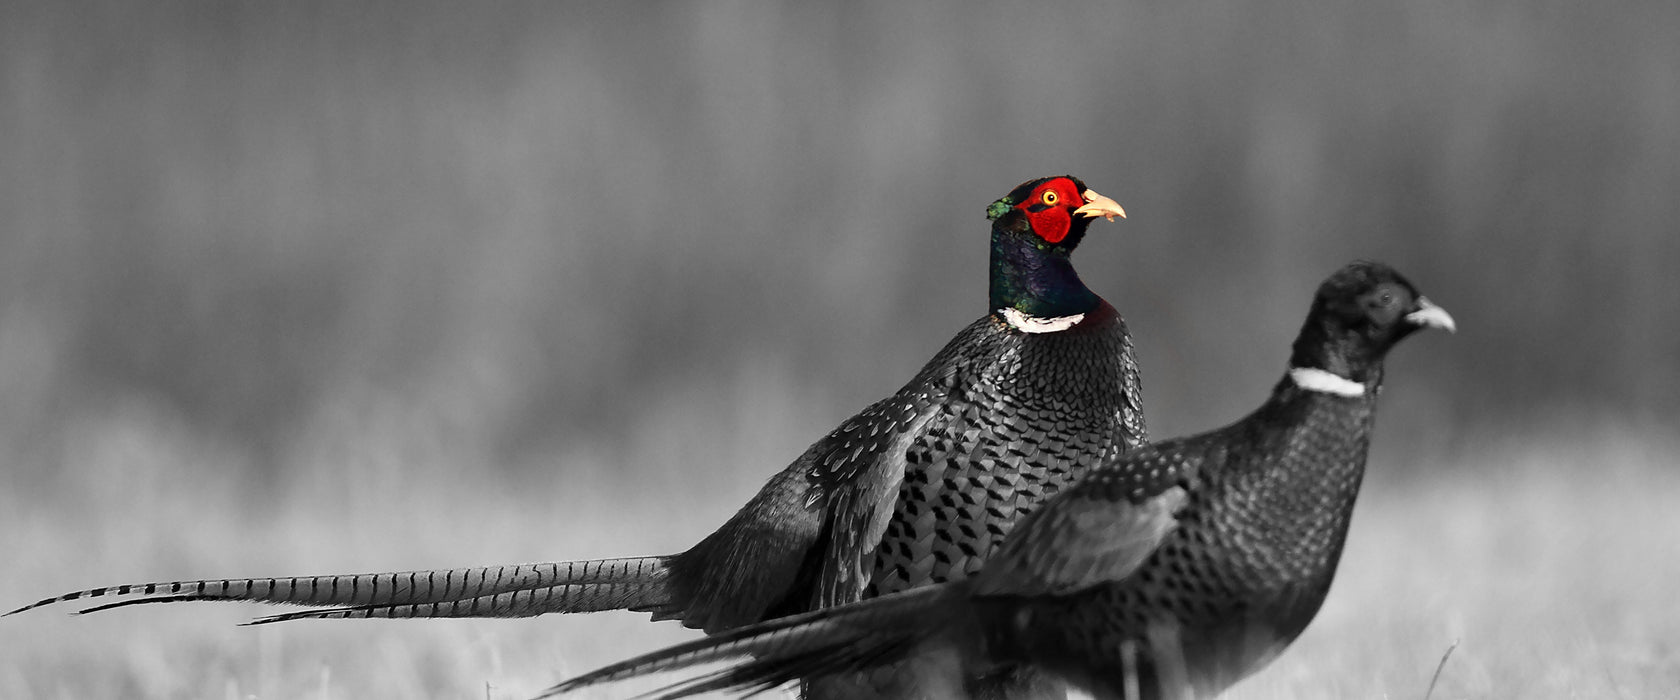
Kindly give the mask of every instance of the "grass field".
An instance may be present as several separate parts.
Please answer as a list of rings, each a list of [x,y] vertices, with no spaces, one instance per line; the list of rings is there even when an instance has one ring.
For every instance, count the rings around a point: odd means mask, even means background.
[[[1336,587],[1315,624],[1281,660],[1228,694],[1233,698],[1422,698],[1443,651],[1457,642],[1434,698],[1662,698],[1680,684],[1680,613],[1672,601],[1673,582],[1680,581],[1680,519],[1671,508],[1680,483],[1673,456],[1680,445],[1659,428],[1575,424],[1472,440],[1444,464],[1408,465],[1403,455],[1419,452],[1381,439]],[[568,483],[560,478],[491,485],[443,465],[464,456],[391,428],[361,425],[362,443],[350,442],[257,495],[239,490],[217,452],[140,415],[115,411],[63,447],[61,477],[79,490],[23,500],[11,489],[0,500],[0,538],[10,559],[0,598],[7,606],[75,588],[157,578],[320,573],[497,563],[675,550],[718,521],[755,485],[746,478],[714,488],[659,482],[637,497],[617,483]],[[72,608],[40,610],[0,620],[0,698],[351,698],[378,697],[519,698],[596,664],[687,637],[689,632],[627,614],[474,621],[329,621],[246,628],[234,624],[269,609],[250,605],[188,605],[120,610],[89,617],[64,616]],[[1427,476],[1395,478],[1409,467],[1428,468]],[[621,686],[597,697],[622,697],[630,690]]]

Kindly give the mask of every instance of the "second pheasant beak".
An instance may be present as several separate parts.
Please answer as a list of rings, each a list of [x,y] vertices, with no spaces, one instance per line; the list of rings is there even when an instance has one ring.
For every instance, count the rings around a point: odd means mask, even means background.
[[[1117,218],[1125,218],[1126,214],[1119,204],[1113,200],[1088,189],[1082,195],[1086,204],[1073,212],[1088,218],[1101,216],[1112,222]]]
[[[1420,296],[1416,301],[1418,309],[1404,316],[1406,320],[1419,326],[1445,330],[1450,333],[1456,333],[1456,325],[1450,314],[1444,309],[1434,304],[1425,298]]]

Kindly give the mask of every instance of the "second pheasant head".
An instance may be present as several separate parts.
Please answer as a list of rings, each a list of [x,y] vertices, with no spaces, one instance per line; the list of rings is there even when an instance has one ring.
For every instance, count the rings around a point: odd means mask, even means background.
[[[1451,316],[1419,293],[1415,286],[1398,272],[1382,263],[1359,261],[1346,266],[1331,276],[1319,287],[1304,325],[1293,346],[1290,364],[1292,374],[1304,372],[1331,382],[1344,379],[1352,385],[1369,386],[1380,382],[1383,358],[1399,341],[1421,328],[1436,328],[1453,332],[1457,328]]]

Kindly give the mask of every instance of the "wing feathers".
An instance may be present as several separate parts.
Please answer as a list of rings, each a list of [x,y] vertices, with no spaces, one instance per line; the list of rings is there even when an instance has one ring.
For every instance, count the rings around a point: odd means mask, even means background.
[[[1127,463],[1097,471],[1021,520],[975,580],[978,595],[1024,596],[1068,594],[1104,583],[1119,581],[1132,574],[1177,526],[1177,515],[1189,499],[1186,489],[1177,482],[1190,468],[1182,458],[1149,453],[1137,457],[1126,455]]]

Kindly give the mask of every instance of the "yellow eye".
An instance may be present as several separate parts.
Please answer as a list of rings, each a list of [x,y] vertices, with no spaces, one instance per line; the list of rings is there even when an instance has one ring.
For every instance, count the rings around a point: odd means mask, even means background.
[[[1042,194],[1041,199],[1042,203],[1047,206],[1055,206],[1059,200],[1059,196],[1054,190],[1047,190]]]

